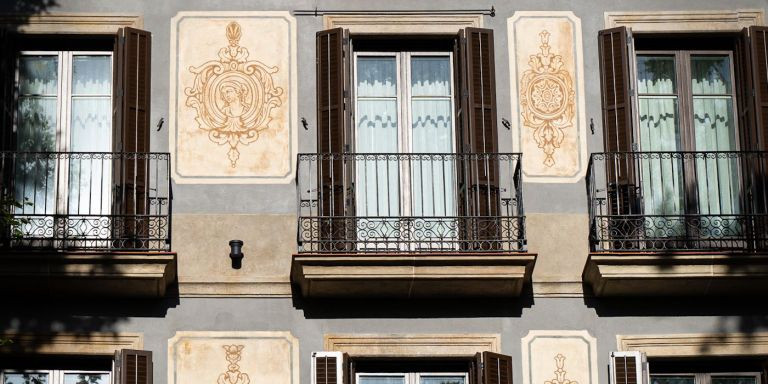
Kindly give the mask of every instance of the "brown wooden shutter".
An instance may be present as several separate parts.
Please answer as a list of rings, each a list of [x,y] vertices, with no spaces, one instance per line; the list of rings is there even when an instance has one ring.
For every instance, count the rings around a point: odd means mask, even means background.
[[[605,159],[608,201],[610,215],[639,214],[639,200],[635,175],[635,160],[629,152],[633,152],[633,123],[631,69],[630,63],[632,59],[628,42],[630,34],[626,27],[619,27],[600,31],[598,40],[601,81],[601,96],[603,116],[603,131],[605,150],[608,154]]]
[[[625,352],[612,352],[610,356],[609,365],[609,378],[610,384],[648,384],[648,374],[647,363],[644,353],[631,351]]]
[[[150,149],[150,100],[151,58],[151,34],[146,31],[126,27],[119,30],[116,43],[115,78],[115,112],[114,116],[115,148],[120,154],[116,155],[114,176],[116,187],[116,229],[119,234],[117,248],[146,248],[149,228],[148,218],[144,215],[149,214],[149,168],[148,153]]]
[[[116,380],[119,380],[119,384],[152,384],[153,374],[152,354],[151,351],[147,351],[123,349],[119,351],[119,356],[116,360],[115,365],[119,371],[115,373]]]
[[[351,188],[353,175],[352,161],[347,161],[344,154],[349,148],[351,132],[349,89],[350,75],[348,33],[342,27],[318,32],[316,36],[317,75],[317,136],[318,156],[317,168],[319,185],[318,208],[321,218],[320,228],[321,250],[336,250],[347,247],[342,240],[347,237],[345,213],[352,210],[353,200]]]
[[[16,90],[15,83],[15,78],[17,57],[15,44],[16,36],[15,32],[9,30],[4,28],[0,28],[0,46],[3,47],[4,53],[0,58],[0,150],[11,150],[15,148],[15,144],[13,136],[13,126],[15,111]]]
[[[752,69],[751,51],[749,35],[749,28],[743,28],[741,35],[736,41],[734,49],[734,59],[735,83],[738,88],[737,106],[740,142],[740,146],[742,150],[758,149],[758,140],[754,112],[755,112]]]
[[[768,150],[768,27],[764,26],[749,26],[750,52],[750,57],[752,65],[752,75],[754,102],[754,110],[756,134],[758,143],[755,149],[764,150]]]
[[[347,356],[340,352],[313,352],[311,366],[311,384],[348,384],[346,372],[347,360]]]
[[[465,219],[462,238],[477,240],[465,244],[468,249],[489,249],[496,248],[500,234],[499,216],[500,212],[498,147],[496,95],[493,31],[489,29],[467,28],[461,32],[459,39],[459,88],[460,106],[457,115],[457,122],[460,151],[464,157],[461,165],[459,190],[464,203],[459,210],[462,215],[472,217]]]
[[[511,356],[490,352],[482,352],[481,357],[482,360],[481,367],[478,371],[481,376],[478,377],[478,382],[482,384],[512,384],[512,360]]]

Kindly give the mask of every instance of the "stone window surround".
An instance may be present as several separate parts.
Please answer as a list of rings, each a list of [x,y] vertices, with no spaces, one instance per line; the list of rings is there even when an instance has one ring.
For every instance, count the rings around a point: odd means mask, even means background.
[[[647,335],[616,335],[618,351],[638,351],[643,352],[649,357],[692,357],[745,356],[768,355],[768,332],[757,332],[753,333],[724,333],[720,334],[712,333],[685,334]]]
[[[79,355],[114,356],[115,350],[126,349],[142,350],[144,343],[144,337],[142,333],[119,332],[91,332],[84,334],[67,332],[53,333],[0,333],[0,339],[10,339],[12,343],[0,348],[0,357],[3,353],[28,352],[43,355]]]
[[[466,27],[476,27],[481,28],[483,24],[483,15],[477,15],[376,15],[324,15],[324,29],[339,28],[349,29],[350,33],[407,34],[432,34],[455,33]]]
[[[754,25],[764,25],[764,9],[740,9],[735,10],[673,11],[658,12],[644,11],[614,11],[604,12],[605,29],[623,26],[629,27],[635,32],[685,32],[708,31],[739,31],[743,28]]]
[[[27,34],[45,34],[49,33],[78,34],[115,34],[121,27],[143,28],[143,18],[138,15],[107,13],[49,13],[37,15],[0,14],[0,24],[16,26],[19,32]]]
[[[458,357],[474,356],[478,352],[489,351],[501,354],[501,334],[325,334],[324,339],[324,350],[344,352],[353,357],[421,357],[425,356]]]

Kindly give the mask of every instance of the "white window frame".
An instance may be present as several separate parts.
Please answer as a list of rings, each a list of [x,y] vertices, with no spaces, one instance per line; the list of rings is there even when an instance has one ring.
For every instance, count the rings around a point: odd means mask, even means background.
[[[72,95],[73,62],[74,56],[108,56],[110,60],[110,87],[108,94],[111,106],[114,102],[114,55],[112,51],[56,51],[34,50],[23,50],[18,53],[15,77],[15,89],[20,90],[20,61],[23,56],[54,56],[58,57],[57,70],[56,121],[55,144],[54,152],[71,152],[71,121],[72,99],[79,97],[107,97],[102,94]],[[59,198],[54,202],[56,208],[49,214],[67,214],[69,202],[69,182],[68,161],[56,161],[54,171],[59,176],[54,186],[53,194]],[[14,131],[18,132],[19,119],[18,108],[14,112]],[[114,140],[114,128],[110,122],[109,136]],[[18,97],[23,96],[19,93]]]
[[[658,374],[650,373],[651,383],[654,377],[671,376],[679,377],[680,376],[685,376],[694,377],[694,384],[712,384],[712,377],[729,377],[733,376],[750,377],[755,377],[755,384],[761,384],[761,373],[757,372],[716,372],[712,373],[668,373]]]
[[[11,369],[0,370],[0,383],[5,383],[5,374],[35,374],[44,373],[48,375],[48,382],[45,384],[64,384],[64,376],[67,374],[94,374],[107,375],[107,380],[104,381],[104,384],[109,384],[113,382],[113,373],[109,371],[76,370],[58,370],[36,369],[17,370]]]

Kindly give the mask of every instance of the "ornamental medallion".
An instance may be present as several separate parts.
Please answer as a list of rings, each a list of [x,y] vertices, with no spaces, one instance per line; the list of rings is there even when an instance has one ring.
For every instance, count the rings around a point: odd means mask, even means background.
[[[240,156],[238,145],[247,145],[258,140],[261,134],[270,128],[271,112],[283,103],[284,89],[275,86],[273,77],[280,69],[275,66],[269,66],[256,60],[248,60],[249,54],[247,49],[238,44],[242,36],[241,26],[236,22],[231,22],[226,27],[225,34],[228,44],[218,51],[218,59],[206,62],[199,66],[190,66],[189,71],[195,76],[193,85],[184,89],[186,105],[195,109],[198,128],[207,131],[209,140],[217,144],[228,146],[228,157],[234,169]]]
[[[549,44],[550,33],[544,29],[539,35],[541,43],[539,47],[540,52],[535,55],[531,55],[528,64],[530,68],[523,73],[520,85],[520,97],[521,115],[525,126],[534,129],[533,137],[539,148],[543,150],[545,157],[543,163],[548,167],[555,165],[555,151],[559,148],[565,137],[565,129],[572,127],[572,123],[575,107],[575,94],[570,73],[565,69],[562,57],[553,53]]]

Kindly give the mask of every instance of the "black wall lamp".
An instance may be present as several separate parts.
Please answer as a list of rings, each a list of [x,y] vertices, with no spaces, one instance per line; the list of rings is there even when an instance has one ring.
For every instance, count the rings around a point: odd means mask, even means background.
[[[243,240],[232,240],[228,242],[231,249],[229,256],[231,258],[232,268],[235,269],[240,269],[242,266],[242,260],[244,256],[242,252]]]

